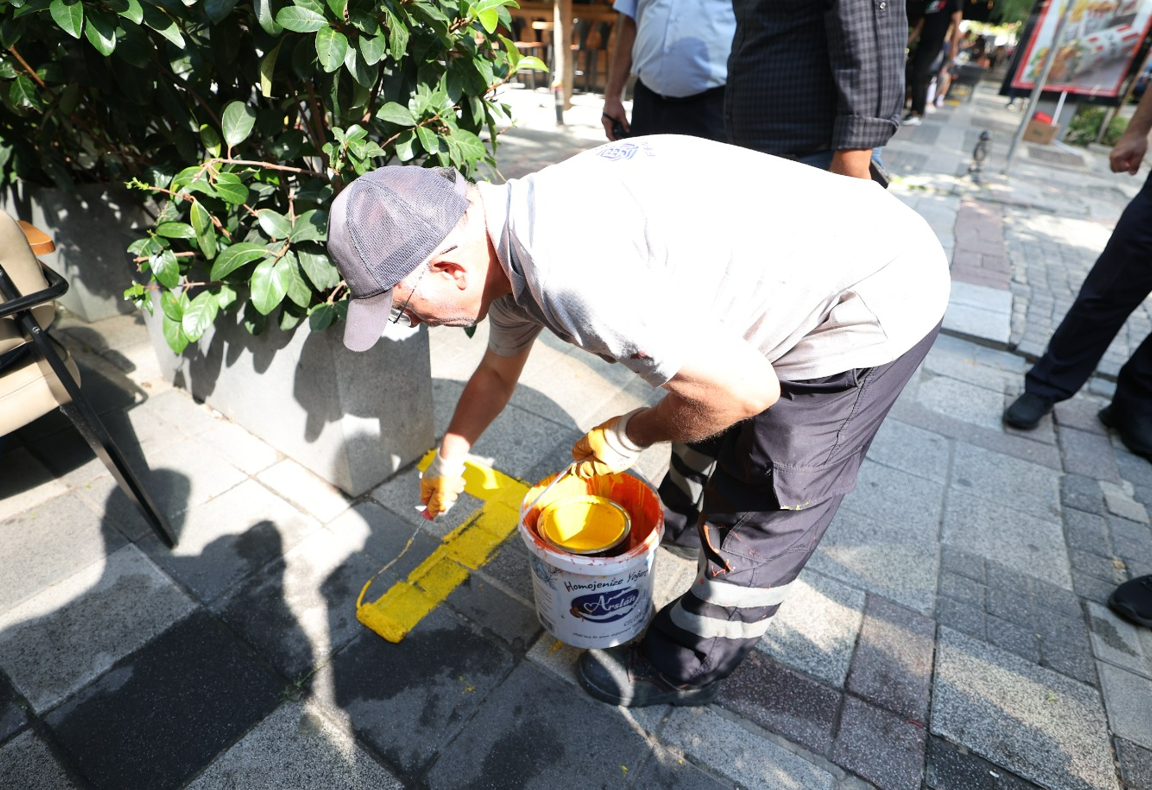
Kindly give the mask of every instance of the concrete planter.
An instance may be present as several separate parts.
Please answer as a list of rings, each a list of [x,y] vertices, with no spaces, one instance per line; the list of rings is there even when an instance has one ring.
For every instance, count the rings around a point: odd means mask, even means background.
[[[123,299],[123,291],[132,284],[137,271],[126,248],[143,234],[143,229],[151,226],[152,219],[146,208],[146,196],[118,185],[106,184],[79,185],[74,194],[60,189],[19,184],[0,193],[0,208],[16,217],[30,222],[50,235],[55,242],[56,252],[42,256],[42,260],[70,283],[69,292],[59,300],[62,305],[84,321],[91,322],[134,311],[134,307]]]
[[[424,453],[435,442],[428,333],[423,328],[399,340],[383,339],[369,352],[355,353],[343,348],[341,327],[314,334],[304,323],[291,333],[272,328],[257,337],[248,334],[233,315],[221,315],[212,329],[180,355],[174,354],[164,340],[159,319],[146,316],[146,322],[164,374],[175,384],[353,497],[366,492]]]

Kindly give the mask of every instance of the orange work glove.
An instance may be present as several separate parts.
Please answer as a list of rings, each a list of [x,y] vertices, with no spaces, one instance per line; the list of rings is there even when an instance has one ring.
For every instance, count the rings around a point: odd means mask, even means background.
[[[573,446],[572,455],[576,463],[574,472],[578,476],[585,479],[598,475],[622,472],[631,467],[644,449],[630,440],[626,432],[628,422],[637,413],[644,409],[637,409],[624,415],[614,417],[591,430]]]
[[[456,460],[444,460],[438,450],[432,461],[421,477],[420,486],[421,501],[427,508],[424,513],[425,517],[430,520],[441,514],[449,511],[465,488],[463,476],[465,466],[463,455]]]

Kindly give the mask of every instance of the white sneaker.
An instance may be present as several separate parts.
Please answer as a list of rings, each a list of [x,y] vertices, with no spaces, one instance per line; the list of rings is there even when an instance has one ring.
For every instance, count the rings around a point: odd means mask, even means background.
[[[918,126],[922,124],[922,120],[920,116],[913,113],[908,113],[901,121],[901,126]]]

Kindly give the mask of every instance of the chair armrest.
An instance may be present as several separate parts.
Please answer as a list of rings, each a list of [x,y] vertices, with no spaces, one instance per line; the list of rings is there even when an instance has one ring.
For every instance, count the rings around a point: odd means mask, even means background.
[[[49,284],[47,288],[25,295],[20,295],[14,284],[1,267],[0,270],[0,295],[6,300],[0,304],[0,319],[54,300],[68,291],[69,286],[68,282],[53,270],[40,263],[41,270]]]
[[[52,238],[42,231],[26,221],[20,220],[18,222],[34,254],[39,255],[47,254],[52,252],[56,249]]]

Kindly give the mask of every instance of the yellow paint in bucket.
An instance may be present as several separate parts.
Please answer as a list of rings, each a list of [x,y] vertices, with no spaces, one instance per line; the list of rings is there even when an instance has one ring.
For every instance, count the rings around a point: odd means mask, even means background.
[[[631,521],[627,511],[619,505],[606,497],[591,494],[567,498],[550,504],[540,513],[537,527],[542,537],[555,547],[572,553],[585,555],[602,553],[616,547],[629,534]]]

